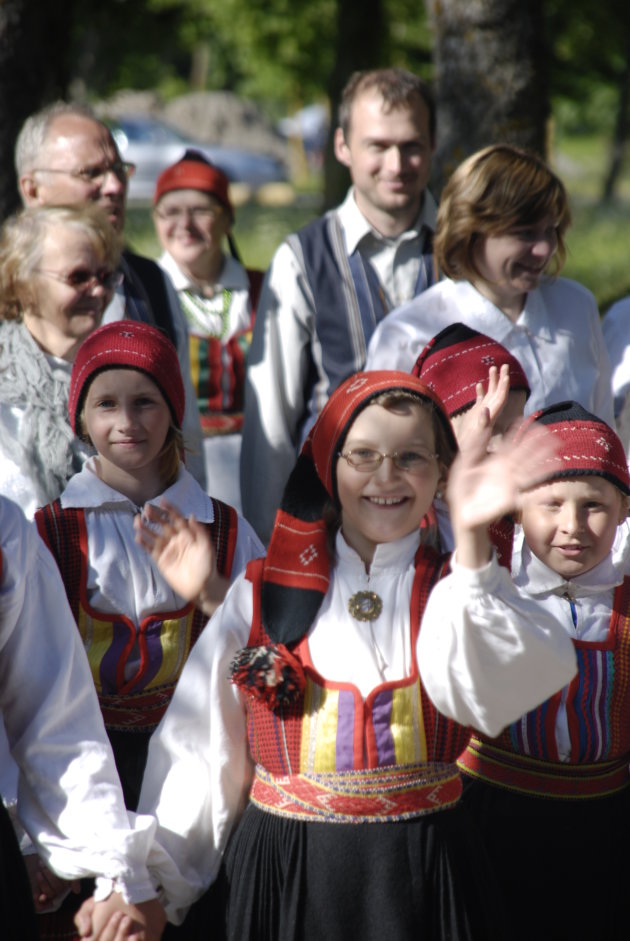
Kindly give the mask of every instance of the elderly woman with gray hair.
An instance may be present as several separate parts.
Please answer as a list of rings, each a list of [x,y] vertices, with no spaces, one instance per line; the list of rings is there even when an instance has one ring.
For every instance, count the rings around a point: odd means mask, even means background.
[[[87,446],[75,437],[68,422],[67,403],[71,366],[80,343],[100,322],[116,284],[120,241],[104,214],[96,207],[33,207],[20,212],[5,223],[0,240],[0,492],[18,502],[28,517],[32,517],[36,508],[57,498],[70,477],[80,468],[88,454]]]

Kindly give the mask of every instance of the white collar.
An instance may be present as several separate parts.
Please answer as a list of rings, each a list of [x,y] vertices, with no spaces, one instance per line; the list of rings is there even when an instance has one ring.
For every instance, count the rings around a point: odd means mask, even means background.
[[[62,508],[127,510],[135,514],[139,509],[130,499],[101,480],[96,473],[95,458],[91,457],[86,462],[81,471],[72,477],[61,496]],[[212,502],[188,471],[182,465],[177,481],[161,494],[147,502],[158,507],[163,498],[177,508],[182,515],[187,516],[192,513],[199,522],[210,523],[214,518]]]
[[[351,187],[343,203],[338,207],[336,211],[344,231],[346,250],[349,255],[353,253],[363,238],[369,235],[379,241],[397,241],[388,239],[371,226],[356,204],[353,187]],[[396,239],[402,240],[421,237],[426,230],[435,231],[437,210],[436,204],[429,191],[425,190],[421,209],[413,225]]]
[[[450,281],[450,287],[446,288],[459,304],[464,304],[468,313],[473,315],[475,329],[491,334],[498,342],[503,343],[515,327],[519,328],[541,339],[551,343],[555,341],[555,330],[544,299],[544,293],[551,280],[542,278],[539,287],[527,294],[525,305],[516,321],[513,321],[490,300],[480,293],[472,283],[466,280]]]
[[[540,596],[548,594],[567,595],[574,599],[588,596],[617,587],[625,577],[625,554],[619,551],[621,546],[627,544],[627,535],[622,531],[624,527],[619,527],[613,548],[606,558],[592,569],[573,579],[567,580],[547,566],[531,552],[520,531],[515,536],[512,563],[512,574],[515,585],[523,589],[531,596]]]
[[[222,267],[214,286],[218,292],[224,290],[248,290],[248,281],[245,269],[236,259],[229,255],[224,254]],[[198,292],[198,286],[180,269],[175,260],[168,252],[164,252],[158,263],[169,276],[176,291],[190,290],[194,293]]]
[[[412,564],[420,542],[421,532],[419,528],[406,536],[392,542],[377,544],[370,568],[370,577],[385,573],[394,569],[399,576]],[[365,566],[359,555],[346,541],[340,529],[336,536],[335,546],[338,560],[345,567],[357,568],[365,575]]]

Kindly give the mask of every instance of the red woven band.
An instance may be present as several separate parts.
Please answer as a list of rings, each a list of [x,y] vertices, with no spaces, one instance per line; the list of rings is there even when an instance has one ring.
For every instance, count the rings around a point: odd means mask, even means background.
[[[250,796],[251,801],[263,810],[278,815],[297,819],[339,823],[375,823],[409,819],[442,810],[457,803],[462,791],[461,779],[455,764],[433,764],[420,766],[390,767],[371,770],[274,776],[258,765]]]
[[[466,750],[460,755],[457,764],[465,773],[497,786],[522,793],[543,797],[567,799],[582,799],[603,797],[630,787],[630,775],[628,769],[628,755],[611,761],[585,764],[571,764],[551,762],[511,753],[481,741],[473,736]]]
[[[99,703],[106,728],[122,731],[152,732],[156,728],[165,712],[174,692],[175,683],[159,687],[159,690],[133,695],[107,695],[99,696]]]

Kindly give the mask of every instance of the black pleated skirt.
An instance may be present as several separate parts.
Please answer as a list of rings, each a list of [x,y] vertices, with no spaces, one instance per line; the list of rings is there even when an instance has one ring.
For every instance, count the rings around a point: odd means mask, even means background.
[[[225,930],[228,941],[345,941],[355,938],[365,941],[494,941],[504,936],[500,933],[503,921],[493,888],[493,877],[474,825],[461,805],[407,822],[352,824],[305,822],[283,818],[249,805],[228,847],[222,872],[223,888],[226,899]]]
[[[588,799],[559,799],[522,795],[464,776],[464,805],[477,824],[500,885],[512,938],[516,941],[629,941],[630,931],[630,789],[608,797]]]
[[[11,820],[0,798],[0,938],[4,941],[37,941],[38,935],[35,913],[28,879]]]

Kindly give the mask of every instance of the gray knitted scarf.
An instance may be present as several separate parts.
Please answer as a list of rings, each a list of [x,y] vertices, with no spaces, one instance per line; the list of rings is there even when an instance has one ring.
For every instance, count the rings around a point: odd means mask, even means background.
[[[5,322],[0,325],[0,403],[19,410],[18,435],[11,423],[7,425],[0,417],[0,451],[10,458],[31,481],[35,489],[38,505],[49,503],[60,495],[70,477],[80,469],[91,450],[75,437],[69,423],[67,408],[70,374],[68,364],[45,355],[22,322]]]

